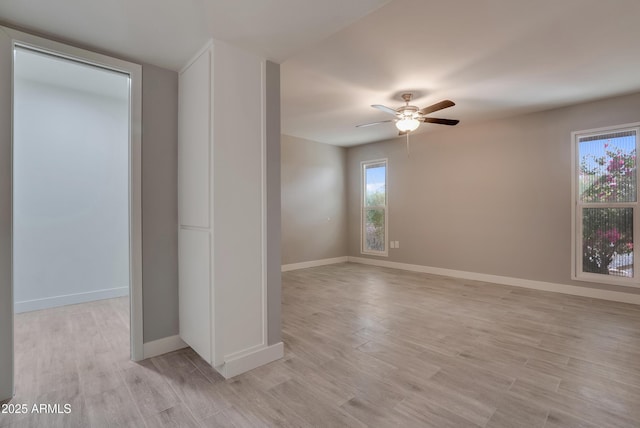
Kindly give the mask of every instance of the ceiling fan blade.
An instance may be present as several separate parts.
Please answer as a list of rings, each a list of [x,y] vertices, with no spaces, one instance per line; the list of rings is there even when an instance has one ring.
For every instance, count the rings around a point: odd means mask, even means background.
[[[409,133],[409,131],[399,131],[399,135],[398,133],[399,136],[405,135]]]
[[[439,124],[453,126],[459,123],[459,120],[432,118],[426,117],[419,120],[429,123]]]
[[[397,113],[394,109],[387,107],[383,105],[371,105],[371,107],[375,108],[391,115],[396,116]]]
[[[379,124],[393,122],[393,120],[383,120],[385,121],[381,121],[369,123],[364,124],[356,125],[356,127],[366,127]]]
[[[437,111],[451,107],[455,105],[455,103],[449,100],[444,100],[442,101],[437,103],[430,106],[428,106],[420,110],[419,112],[424,115]]]

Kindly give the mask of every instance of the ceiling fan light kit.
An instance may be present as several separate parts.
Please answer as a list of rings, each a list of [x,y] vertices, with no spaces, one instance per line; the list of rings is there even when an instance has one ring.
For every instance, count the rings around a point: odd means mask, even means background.
[[[401,95],[406,104],[396,109],[389,108],[383,105],[372,105],[372,107],[391,115],[396,116],[395,120],[390,120],[358,125],[356,127],[363,127],[380,124],[381,123],[394,122],[401,135],[407,134],[416,130],[422,122],[453,126],[459,123],[459,120],[447,119],[443,119],[426,117],[427,114],[454,106],[456,104],[449,100],[444,100],[440,102],[421,109],[415,106],[409,105],[413,95],[410,93],[406,93]]]
[[[395,124],[397,128],[400,132],[411,132],[415,130],[419,127],[420,123],[420,121],[419,120],[412,117],[407,118],[405,117],[396,122]]]

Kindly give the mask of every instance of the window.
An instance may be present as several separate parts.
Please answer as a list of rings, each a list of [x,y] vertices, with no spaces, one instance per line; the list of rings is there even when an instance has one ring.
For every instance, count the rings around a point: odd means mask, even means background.
[[[625,285],[638,285],[635,249],[635,233],[638,229],[638,181],[636,157],[638,146],[639,124],[619,127],[573,133],[574,154],[573,161],[574,180],[573,187],[573,205],[574,209],[573,224],[573,243],[574,271],[572,277],[578,280]]]
[[[387,209],[387,159],[364,162],[362,164],[362,212],[361,221],[362,225],[361,234],[361,253],[368,254],[383,256],[387,256],[387,226],[388,222]]]

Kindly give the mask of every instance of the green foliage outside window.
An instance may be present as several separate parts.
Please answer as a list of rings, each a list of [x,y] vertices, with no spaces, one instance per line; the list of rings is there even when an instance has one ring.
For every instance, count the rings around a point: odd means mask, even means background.
[[[365,213],[366,248],[369,250],[378,251],[385,251],[385,213],[384,209],[378,208],[368,208]],[[366,206],[368,207],[385,206],[385,195],[383,192],[367,193],[366,200]]]
[[[582,213],[583,235],[583,272],[610,274],[610,266],[615,256],[633,253],[633,208],[607,208],[584,208]],[[582,157],[580,168],[580,194],[582,201],[588,203],[612,203],[636,202],[636,149],[626,152],[619,148],[613,150],[609,148],[609,144],[604,144],[604,155],[600,156],[587,155]]]

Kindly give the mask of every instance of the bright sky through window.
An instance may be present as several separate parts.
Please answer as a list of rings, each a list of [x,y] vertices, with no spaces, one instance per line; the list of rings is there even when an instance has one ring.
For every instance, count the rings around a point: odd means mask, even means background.
[[[378,167],[371,167],[366,169],[366,175],[367,191],[372,193],[379,192],[384,193],[385,189],[385,184],[386,166],[382,165]]]

